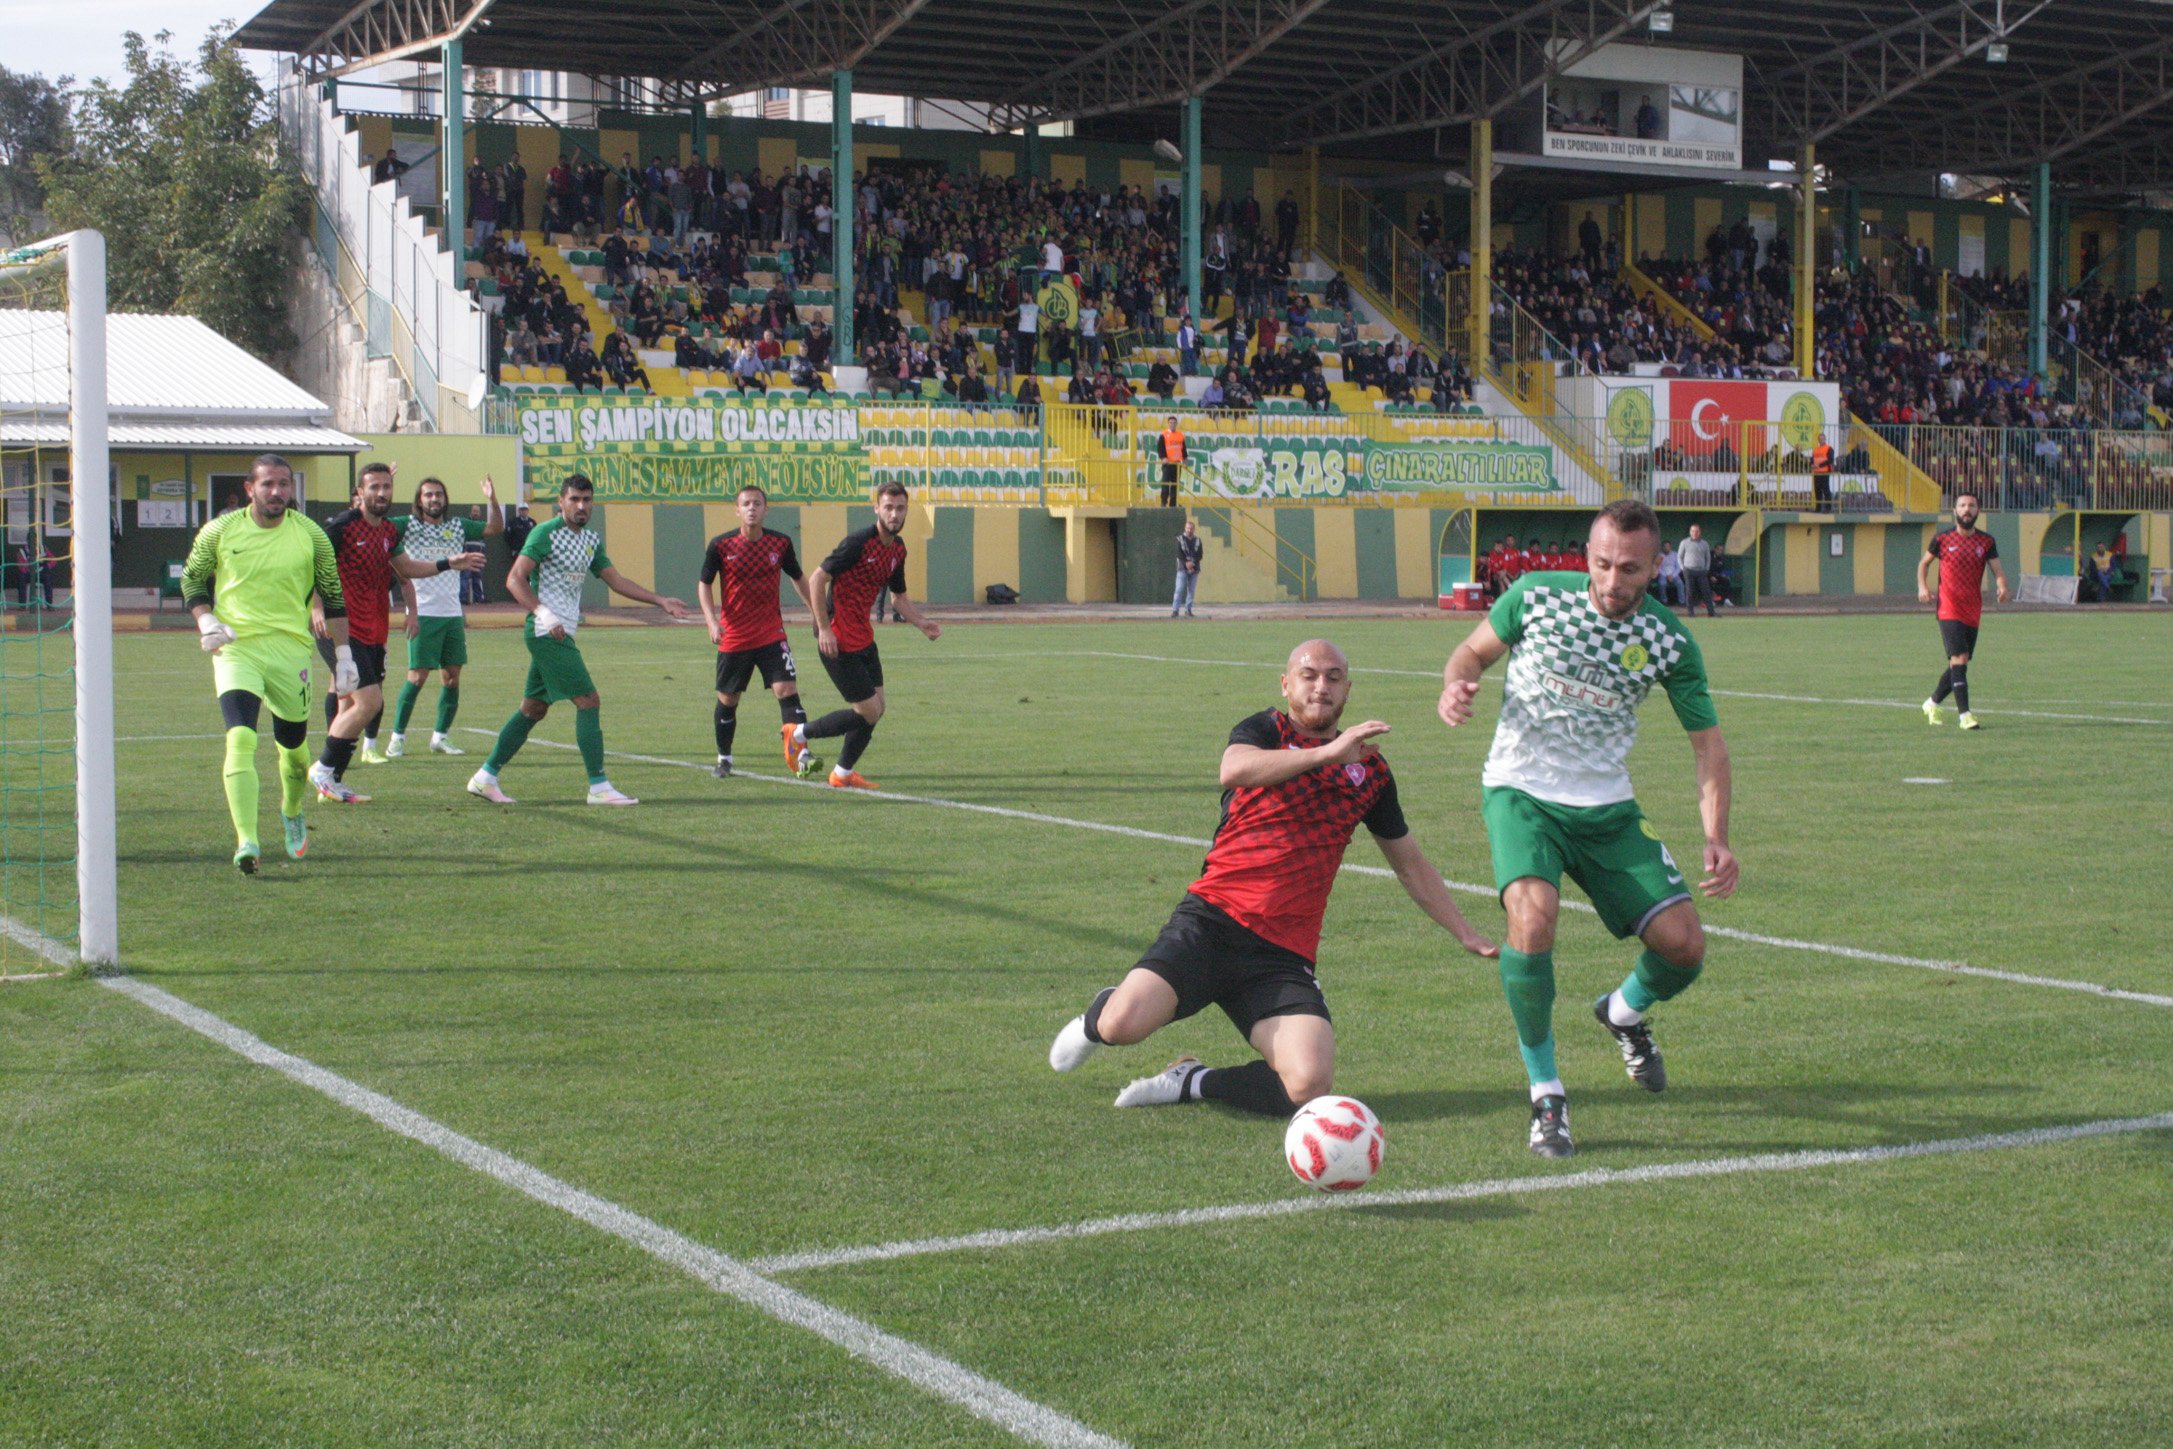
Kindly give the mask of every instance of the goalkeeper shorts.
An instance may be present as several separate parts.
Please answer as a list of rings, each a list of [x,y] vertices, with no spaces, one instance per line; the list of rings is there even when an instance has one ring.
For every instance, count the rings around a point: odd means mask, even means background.
[[[309,716],[312,657],[308,646],[282,636],[257,636],[228,643],[213,657],[215,692],[220,695],[239,690],[261,697],[274,718],[292,721],[306,720]]]

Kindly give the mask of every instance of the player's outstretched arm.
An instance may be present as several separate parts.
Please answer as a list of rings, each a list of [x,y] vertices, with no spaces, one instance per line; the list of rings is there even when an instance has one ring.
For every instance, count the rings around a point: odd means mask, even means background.
[[[1232,744],[1224,751],[1218,780],[1222,789],[1271,787],[1325,765],[1356,763],[1378,752],[1378,740],[1390,731],[1390,726],[1380,721],[1368,721],[1347,728],[1333,739],[1307,749],[1268,749],[1246,744]]]
[[[1508,645],[1498,636],[1490,620],[1481,622],[1452,653],[1444,668],[1444,686],[1437,712],[1445,723],[1454,727],[1470,721],[1482,673],[1507,653]]]
[[[504,510],[497,499],[494,481],[487,473],[480,481],[480,489],[486,504],[485,523],[483,533],[485,538],[502,534],[505,526]]]
[[[906,595],[893,591],[893,606],[896,611],[930,640],[938,639],[942,633],[940,627],[924,615],[915,601]]]
[[[624,597],[659,607],[675,620],[684,620],[690,617],[692,612],[683,600],[658,594],[624,577],[615,567],[605,567],[599,576],[610,589]]]
[[[1699,885],[1700,893],[1710,899],[1726,899],[1736,891],[1740,867],[1729,845],[1729,821],[1732,793],[1732,772],[1729,753],[1718,726],[1689,732],[1689,738],[1695,755],[1701,820],[1705,836],[1703,863],[1706,877]]]
[[[1466,951],[1483,958],[1499,957],[1499,944],[1471,925],[1461,914],[1445,881],[1428,859],[1414,837],[1408,834],[1392,839],[1376,838],[1376,842],[1408,895],[1427,916],[1455,936]]]

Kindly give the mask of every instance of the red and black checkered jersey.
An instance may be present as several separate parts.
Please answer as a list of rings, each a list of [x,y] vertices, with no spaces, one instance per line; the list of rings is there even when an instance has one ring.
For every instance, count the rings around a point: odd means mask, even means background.
[[[869,617],[876,596],[886,585],[895,595],[906,593],[905,562],[907,550],[901,538],[883,543],[878,526],[872,525],[848,535],[820,565],[832,580],[833,628],[841,651],[850,652],[864,649],[875,643]]]
[[[784,640],[786,636],[781,614],[780,576],[797,581],[804,575],[788,536],[765,528],[750,539],[740,529],[714,537],[706,548],[700,578],[705,585],[722,577],[720,652],[741,652]]]
[[[393,583],[391,560],[398,544],[399,530],[388,518],[372,522],[358,509],[351,508],[334,516],[324,527],[334,547],[347,614],[351,643],[384,646],[389,636],[389,593]]]
[[[1376,753],[1359,763],[1321,766],[1275,786],[1239,788],[1224,792],[1222,814],[1201,875],[1189,892],[1216,905],[1252,932],[1309,960],[1315,959],[1326,904],[1349,839],[1361,821],[1378,839],[1397,839],[1409,834],[1389,765]],[[1303,749],[1323,743],[1305,738],[1285,712],[1269,709],[1239,722],[1228,741],[1265,749]]]
[[[1983,599],[1982,582],[1990,560],[1998,556],[1996,543],[1985,530],[1955,528],[1938,533],[1931,541],[1927,553],[1939,563],[1940,571],[1936,617],[1974,626],[1980,624]]]

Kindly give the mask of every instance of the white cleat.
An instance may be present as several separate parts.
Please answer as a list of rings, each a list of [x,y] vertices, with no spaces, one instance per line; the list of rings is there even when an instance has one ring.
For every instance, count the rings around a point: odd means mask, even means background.
[[[603,784],[590,787],[586,797],[587,803],[591,805],[622,806],[631,806],[639,803],[637,798],[626,795],[607,782]]]
[[[442,735],[434,734],[429,747],[431,752],[451,756],[459,756],[464,755],[468,752],[452,744]]]
[[[1183,1100],[1184,1085],[1192,1073],[1203,1068],[1197,1058],[1187,1056],[1180,1058],[1159,1074],[1134,1080],[1121,1090],[1115,1099],[1114,1105],[1121,1108],[1177,1104]]]
[[[404,734],[394,733],[389,738],[385,753],[387,760],[403,758],[406,752]]]
[[[497,778],[479,769],[467,782],[466,789],[471,795],[495,804],[509,805],[517,803],[500,788]]]
[[[1060,1073],[1073,1071],[1095,1052],[1099,1044],[1088,1038],[1085,1032],[1085,1013],[1069,1020],[1056,1036],[1049,1050],[1049,1063],[1052,1069]]]

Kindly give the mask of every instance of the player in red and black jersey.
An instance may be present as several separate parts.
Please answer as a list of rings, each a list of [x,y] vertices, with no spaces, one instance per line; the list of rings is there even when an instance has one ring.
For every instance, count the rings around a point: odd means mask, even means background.
[[[1973,655],[1981,621],[1984,574],[1988,568],[1995,578],[1998,602],[2005,603],[2010,598],[2009,584],[1992,537],[1977,527],[1980,500],[1971,492],[1957,494],[1954,504],[1955,528],[1936,534],[1918,565],[1918,594],[1920,603],[1933,603],[1930,572],[1935,563],[1940,567],[1936,610],[1943,646],[1950,663],[1922,708],[1930,724],[1942,724],[1941,706],[1950,693],[1955,697],[1961,729],[1972,730],[1981,727],[1970,708],[1967,667]]]
[[[1442,879],[1409,834],[1389,767],[1376,748],[1390,727],[1376,720],[1339,728],[1350,687],[1348,661],[1332,642],[1312,639],[1293,650],[1280,683],[1288,711],[1267,710],[1238,723],[1222,757],[1223,812],[1203,869],[1155,942],[1119,986],[1100,991],[1085,1013],[1066,1024],[1049,1050],[1053,1069],[1073,1071],[1100,1045],[1136,1044],[1166,1024],[1217,1004],[1262,1057],[1239,1068],[1209,1069],[1190,1056],[1125,1087],[1115,1100],[1120,1108],[1215,1099],[1251,1111],[1287,1116],[1332,1088],[1335,1038],[1314,968],[1323,912],[1351,835],[1364,822],[1414,903],[1476,956],[1495,956],[1499,949],[1464,920]]]
[[[835,788],[877,789],[854,769],[885,710],[882,667],[869,616],[876,594],[888,586],[896,609],[931,641],[942,633],[906,595],[905,546],[900,536],[908,510],[906,486],[892,480],[876,487],[875,524],[848,535],[810,576],[818,646],[824,667],[849,707],[796,727],[786,735],[787,752],[814,739],[842,736],[845,740],[828,782]]]
[[[334,516],[323,527],[334,548],[347,615],[350,641],[358,678],[357,689],[343,697],[327,693],[328,730],[323,754],[310,771],[310,781],[321,798],[341,803],[362,803],[370,799],[345,785],[342,777],[366,731],[373,741],[383,712],[382,691],[389,634],[390,594],[396,578],[422,577],[451,568],[480,569],[481,554],[426,564],[397,553],[399,530],[389,519],[395,476],[395,465],[373,461],[358,473],[350,508]],[[384,762],[373,749],[363,755],[367,763]],[[320,653],[329,647],[320,628]]]
[[[812,613],[813,599],[790,538],[763,527],[769,505],[764,489],[751,484],[739,491],[736,504],[742,527],[712,539],[706,547],[696,596],[717,650],[715,728],[718,779],[730,776],[738,701],[756,668],[780,704],[787,766],[803,776],[819,767],[819,761],[803,746],[794,745],[795,727],[807,721],[797,690],[796,669],[781,616],[780,577],[790,581]]]

